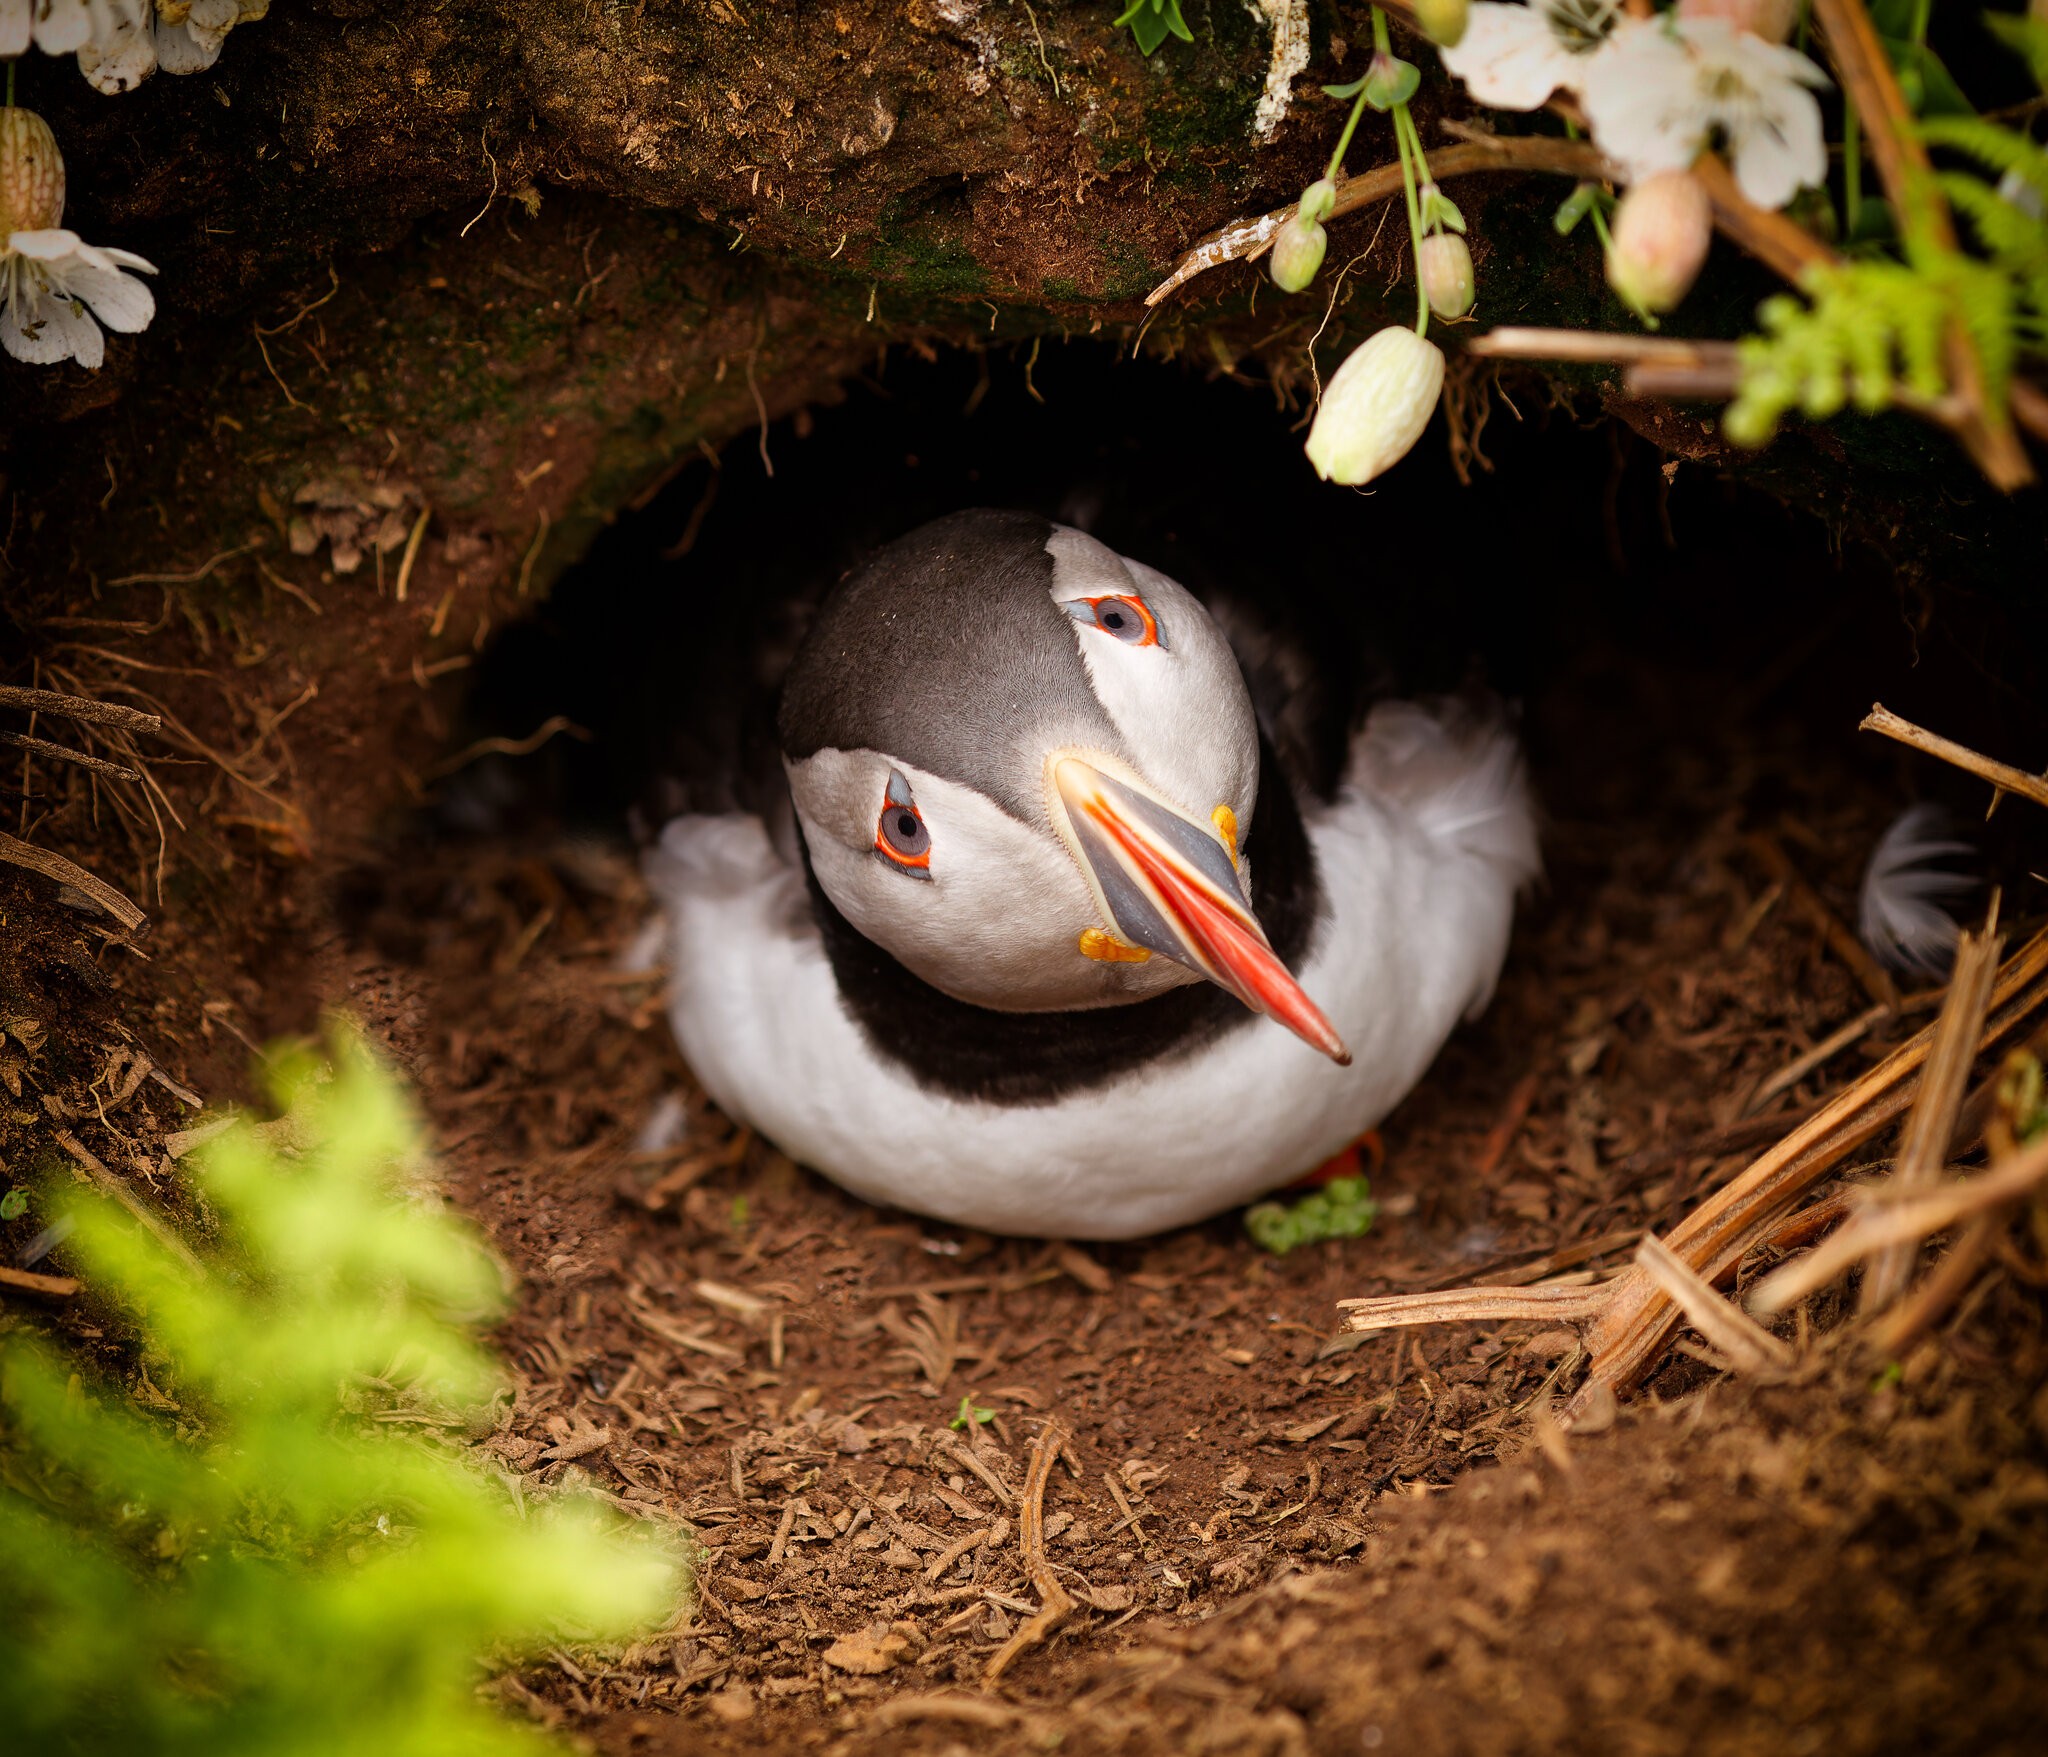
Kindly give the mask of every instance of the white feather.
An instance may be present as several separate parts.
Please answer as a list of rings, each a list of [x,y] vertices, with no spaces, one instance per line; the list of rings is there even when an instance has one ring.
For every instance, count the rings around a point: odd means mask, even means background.
[[[989,1231],[1087,1238],[1129,1238],[1196,1221],[1259,1196],[1313,1168],[1376,1124],[1418,1080],[1458,1021],[1486,1003],[1505,955],[1516,891],[1536,870],[1534,817],[1510,734],[1470,715],[1404,706],[1379,709],[1354,744],[1345,782],[1333,804],[1307,822],[1330,909],[1299,977],[1354,1052],[1353,1065],[1341,1069],[1270,1021],[1254,1021],[1190,1053],[1164,1058],[1105,1087],[1036,1106],[998,1106],[932,1093],[874,1051],[842,1005],[797,872],[777,856],[760,821],[749,817],[685,817],[670,823],[647,868],[672,930],[673,1031],[705,1090],[730,1113],[859,1195]]]
[[[1872,954],[1894,971],[1929,977],[1943,976],[1952,961],[1958,934],[1957,921],[1934,899],[1961,896],[1977,888],[1974,876],[1939,869],[1934,862],[1975,853],[1971,845],[1948,834],[1949,816],[1940,806],[1924,803],[1909,808],[1887,829],[1874,850],[1862,881],[1859,904],[1859,935]]]

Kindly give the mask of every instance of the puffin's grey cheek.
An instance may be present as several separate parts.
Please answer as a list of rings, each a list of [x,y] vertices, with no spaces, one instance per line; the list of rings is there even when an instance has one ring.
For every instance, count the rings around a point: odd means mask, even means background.
[[[872,846],[878,814],[886,794],[889,760],[876,752],[823,749],[802,760],[785,760],[785,770],[796,810],[805,827],[815,865],[821,842],[866,853]]]

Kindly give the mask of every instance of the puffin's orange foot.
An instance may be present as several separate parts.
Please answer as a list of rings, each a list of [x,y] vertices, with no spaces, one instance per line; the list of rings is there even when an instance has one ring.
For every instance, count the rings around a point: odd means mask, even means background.
[[[1373,1129],[1305,1175],[1283,1187],[1281,1194],[1315,1190],[1341,1178],[1379,1177],[1384,1169],[1386,1155],[1384,1140],[1379,1130]]]

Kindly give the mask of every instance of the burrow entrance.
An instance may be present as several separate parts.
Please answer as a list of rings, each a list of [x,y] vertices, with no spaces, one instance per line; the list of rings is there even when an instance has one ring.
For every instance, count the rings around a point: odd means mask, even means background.
[[[598,1725],[605,1746],[947,1748],[965,1735],[1132,1750],[1404,1747],[1515,1749],[1558,1733],[1656,1748],[1710,1695],[1734,1739],[1769,1736],[1784,1689],[1824,1719],[1886,1701],[1904,1725],[1959,1714],[1991,1740],[2017,1711],[2011,1646],[1898,1598],[1908,1573],[1951,1605],[1988,1579],[1925,1499],[1944,1472],[1989,1482],[2039,1450],[2024,1423],[1948,1435],[1939,1465],[1833,1383],[1756,1405],[1681,1352],[1651,1384],[1649,1406],[1690,1410],[1690,1445],[1634,1412],[1592,1462],[1612,1517],[1591,1518],[1541,1436],[1543,1402],[1571,1373],[1572,1332],[1520,1322],[1345,1339],[1334,1300],[1483,1279],[1605,1275],[1925,1015],[1882,1026],[1789,1084],[1779,1074],[1870,1002],[1761,843],[1844,922],[1877,836],[1915,798],[1972,799],[1948,774],[1854,733],[1873,698],[1993,750],[2039,747],[2037,663],[1998,608],[1896,582],[1872,547],[1514,385],[1496,392],[1464,484],[1441,453],[1422,454],[1369,496],[1322,488],[1300,460],[1300,416],[1263,384],[1128,361],[1079,343],[1022,355],[893,355],[825,405],[690,465],[621,517],[546,601],[484,654],[454,744],[558,731],[528,756],[483,755],[341,885],[351,991],[406,1055],[464,1203],[489,1227],[527,1287],[509,1340],[522,1376],[514,1419],[489,1447],[541,1486],[579,1472],[628,1505],[687,1519],[706,1544],[700,1614],[674,1638],[524,1676],[537,1711]],[[1388,1122],[1373,1236],[1270,1258],[1229,1217],[1141,1244],[1092,1249],[988,1238],[855,1203],[706,1106],[665,1037],[662,979],[624,964],[649,911],[632,837],[656,818],[670,704],[691,691],[746,696],[756,641],[877,541],[965,504],[1025,505],[1074,522],[1193,586],[1248,583],[1323,639],[1371,647],[1405,688],[1443,690],[1479,675],[1519,704],[1546,819],[1546,885],[1526,906],[1499,996]],[[1035,1605],[1014,1538],[1026,1437],[1055,1414],[1074,1440],[1050,1494],[1050,1553],[1080,1609],[1006,1679],[1007,1701],[956,1706]],[[2042,1375],[2038,1306],[2010,1281],[1991,1290],[1911,1392],[1926,1408],[2008,1406]],[[1978,837],[2021,929],[2041,913],[2039,829],[2008,810]],[[1741,1472],[1788,1433],[1809,1450],[1804,1528]],[[1716,1598],[1702,1567],[1777,1566],[1781,1593]],[[1508,1595],[1489,1545],[1567,1584]],[[1894,1551],[1855,1547],[1876,1498],[1902,1521]],[[1642,1608],[1644,1568],[1686,1584]],[[1619,1646],[1608,1618],[1623,1599],[1640,1615]],[[1996,1570],[2043,1535],[2023,1521]],[[1475,1483],[1514,1484],[1512,1517]],[[1886,1667],[1872,1641],[1929,1665]],[[970,1434],[962,1399],[995,1414]]]

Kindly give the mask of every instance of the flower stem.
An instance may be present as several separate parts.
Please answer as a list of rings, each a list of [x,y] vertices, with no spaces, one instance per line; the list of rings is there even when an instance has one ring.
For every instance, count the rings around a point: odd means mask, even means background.
[[[1396,140],[1403,177],[1404,191],[1410,226],[1412,251],[1414,256],[1418,305],[1417,334],[1426,338],[1430,313],[1427,293],[1424,287],[1420,254],[1423,237],[1414,163],[1421,156],[1419,139],[1410,147],[1414,128],[1406,103],[1393,105]]]
[[[1366,104],[1366,95],[1361,91],[1354,102],[1352,109],[1325,172],[1326,178],[1334,181],[1341,172],[1344,158]]]

